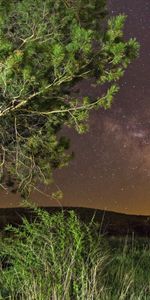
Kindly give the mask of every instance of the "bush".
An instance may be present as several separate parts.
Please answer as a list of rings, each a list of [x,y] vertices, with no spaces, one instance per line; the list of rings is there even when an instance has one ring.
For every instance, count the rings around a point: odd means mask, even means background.
[[[74,211],[61,212],[50,214],[43,210],[35,208],[34,212],[37,216],[35,220],[31,223],[25,218],[23,218],[23,223],[18,227],[7,226],[6,231],[10,234],[1,238],[0,247],[0,259],[1,263],[0,278],[0,299],[23,300],[96,300],[101,300],[149,299],[150,286],[149,273],[150,265],[149,254],[149,248],[145,247],[145,251],[142,254],[140,239],[135,247],[131,247],[130,241],[125,243],[123,248],[123,242],[116,238],[112,240],[103,236],[99,232],[98,225],[92,220],[88,225],[82,222],[77,216]]]
[[[99,299],[98,280],[102,277],[101,273],[103,269],[103,265],[106,260],[106,255],[104,254],[103,247],[100,242],[101,236],[92,235],[90,229],[91,224],[89,227],[81,223],[73,211],[68,212],[67,216],[62,212],[56,214],[50,215],[45,211],[36,208],[37,218],[33,223],[29,223],[24,217],[23,221],[23,225],[18,228],[7,226],[7,230],[11,231],[12,236],[1,241],[1,262],[2,266],[1,273],[1,295],[2,299],[23,299],[36,299],[40,300],[53,299],[94,299]]]

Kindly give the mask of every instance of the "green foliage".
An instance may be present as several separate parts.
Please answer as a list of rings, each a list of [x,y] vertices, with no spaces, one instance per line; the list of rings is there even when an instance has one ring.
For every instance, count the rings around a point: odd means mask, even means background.
[[[10,267],[1,267],[0,274],[0,283],[1,299],[7,299],[7,297],[18,299],[36,299],[45,300],[55,297],[55,299],[88,299],[89,287],[88,280],[92,279],[90,274],[95,262],[97,263],[96,274],[100,273],[100,268],[105,258],[98,263],[98,255],[100,255],[102,248],[100,245],[95,248],[94,236],[90,235],[85,225],[81,223],[73,211],[68,212],[67,217],[63,212],[50,215],[46,212],[39,209],[34,209],[34,213],[38,214],[35,222],[29,223],[24,217],[22,226],[18,228],[8,226],[7,231],[11,233],[12,237],[4,239],[0,244],[0,259],[3,266],[6,260]],[[97,241],[99,240],[97,235]]]
[[[122,15],[107,19],[105,0],[87,0],[78,0],[74,2],[69,0],[48,0],[44,1],[38,0],[19,0],[7,2],[0,0],[0,23],[0,143],[2,184],[5,184],[7,176],[14,178],[17,186],[24,193],[31,191],[39,182],[49,183],[52,179],[52,172],[54,168],[66,166],[72,156],[66,148],[66,143],[58,138],[58,133],[63,125],[75,128],[80,134],[88,130],[88,120],[90,111],[99,107],[110,108],[114,97],[118,90],[118,81],[123,75],[126,68],[138,54],[139,46],[136,39],[124,40],[123,35],[123,28],[126,17]],[[106,85],[106,93],[100,96],[93,102],[88,96],[80,98],[72,93],[72,88],[82,79],[90,79],[94,77],[97,85]]]
[[[92,299],[97,300],[125,300],[129,299],[138,300],[149,299],[150,287],[150,243],[149,239],[143,238],[138,238],[134,239],[130,237],[123,238],[115,237],[102,236],[99,229],[101,225],[94,222],[94,218],[87,224],[82,222],[74,211],[64,211],[50,214],[43,210],[34,207],[33,211],[34,217],[34,221],[30,222],[24,217],[22,225],[15,227],[8,225],[3,233],[3,238],[0,239],[0,299],[5,300],[29,300],[33,299],[40,300],[59,299],[76,300],[88,300]]]

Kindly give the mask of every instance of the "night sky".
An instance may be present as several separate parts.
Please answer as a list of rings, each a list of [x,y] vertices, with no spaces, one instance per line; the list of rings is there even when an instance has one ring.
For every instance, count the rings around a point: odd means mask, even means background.
[[[55,177],[56,187],[64,192],[64,199],[60,201],[64,205],[88,207],[110,210],[134,214],[143,214],[150,215],[150,68],[150,0],[109,0],[109,6],[110,14],[115,15],[119,13],[124,13],[128,16],[125,28],[125,37],[136,37],[141,45],[140,58],[133,62],[126,72],[124,77],[121,81],[121,89],[111,109],[106,111],[100,109],[91,113],[90,120],[90,129],[88,133],[83,135],[78,135],[75,131],[68,129],[64,130],[65,134],[71,138],[71,148],[75,153],[75,158],[71,161],[70,166],[55,173]],[[80,85],[80,94],[83,95],[87,90],[89,94],[100,95],[99,89],[91,87],[89,83],[83,81]],[[47,205],[55,205],[56,203],[48,198],[44,200],[44,196],[39,196],[36,194],[33,199],[38,198],[40,203]],[[7,206],[8,202],[14,207],[14,196],[3,195],[3,206]]]
[[[71,163],[69,168],[57,172],[56,181],[58,185],[64,193],[64,199],[63,203],[67,205],[71,203],[76,206],[82,206],[106,209],[131,213],[150,214],[150,0],[114,0],[109,1],[110,13],[114,15],[120,13],[124,13],[128,16],[125,28],[125,35],[127,38],[135,36],[141,45],[140,56],[129,68],[121,82],[121,89],[110,111],[104,111],[100,110],[91,114],[90,123],[90,130],[88,134],[80,136],[73,131],[68,130],[64,131],[71,137],[72,147],[75,153],[75,158]],[[81,86],[81,94],[88,89],[91,94],[94,93],[98,94],[98,90],[90,89],[89,85],[84,82]]]

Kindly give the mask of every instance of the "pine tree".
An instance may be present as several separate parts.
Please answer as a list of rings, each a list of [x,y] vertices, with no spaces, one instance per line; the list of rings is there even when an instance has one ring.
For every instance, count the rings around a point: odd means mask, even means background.
[[[72,155],[68,154],[69,142],[66,137],[58,137],[58,133],[63,125],[73,127],[80,133],[84,133],[88,128],[88,121],[90,110],[102,107],[106,109],[110,108],[114,97],[119,89],[118,81],[124,74],[125,68],[137,57],[139,50],[139,45],[135,39],[124,40],[123,29],[126,17],[122,15],[110,18],[107,14],[105,0],[79,0],[75,1],[67,0],[48,0],[44,1],[38,0],[10,0],[9,2],[0,0],[0,123],[1,185],[6,185],[8,181],[15,182],[18,190],[24,193],[29,192],[40,182],[47,184],[51,182],[53,169],[67,165]],[[79,99],[78,95],[72,96],[71,89],[82,79],[89,79],[95,77],[95,85],[106,85],[106,93],[93,101],[87,96]]]

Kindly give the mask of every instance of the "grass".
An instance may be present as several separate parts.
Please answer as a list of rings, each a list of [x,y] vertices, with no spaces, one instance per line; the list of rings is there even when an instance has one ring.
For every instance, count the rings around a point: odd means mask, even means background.
[[[126,300],[146,300],[150,299],[150,245],[149,240],[141,239],[108,237],[101,234],[98,225],[92,220],[88,225],[80,221],[74,211],[69,211],[66,213],[61,212],[50,214],[43,210],[35,208],[37,218],[31,223],[24,218],[22,224],[17,227],[7,226],[5,234],[0,241],[0,299],[19,300]]]

